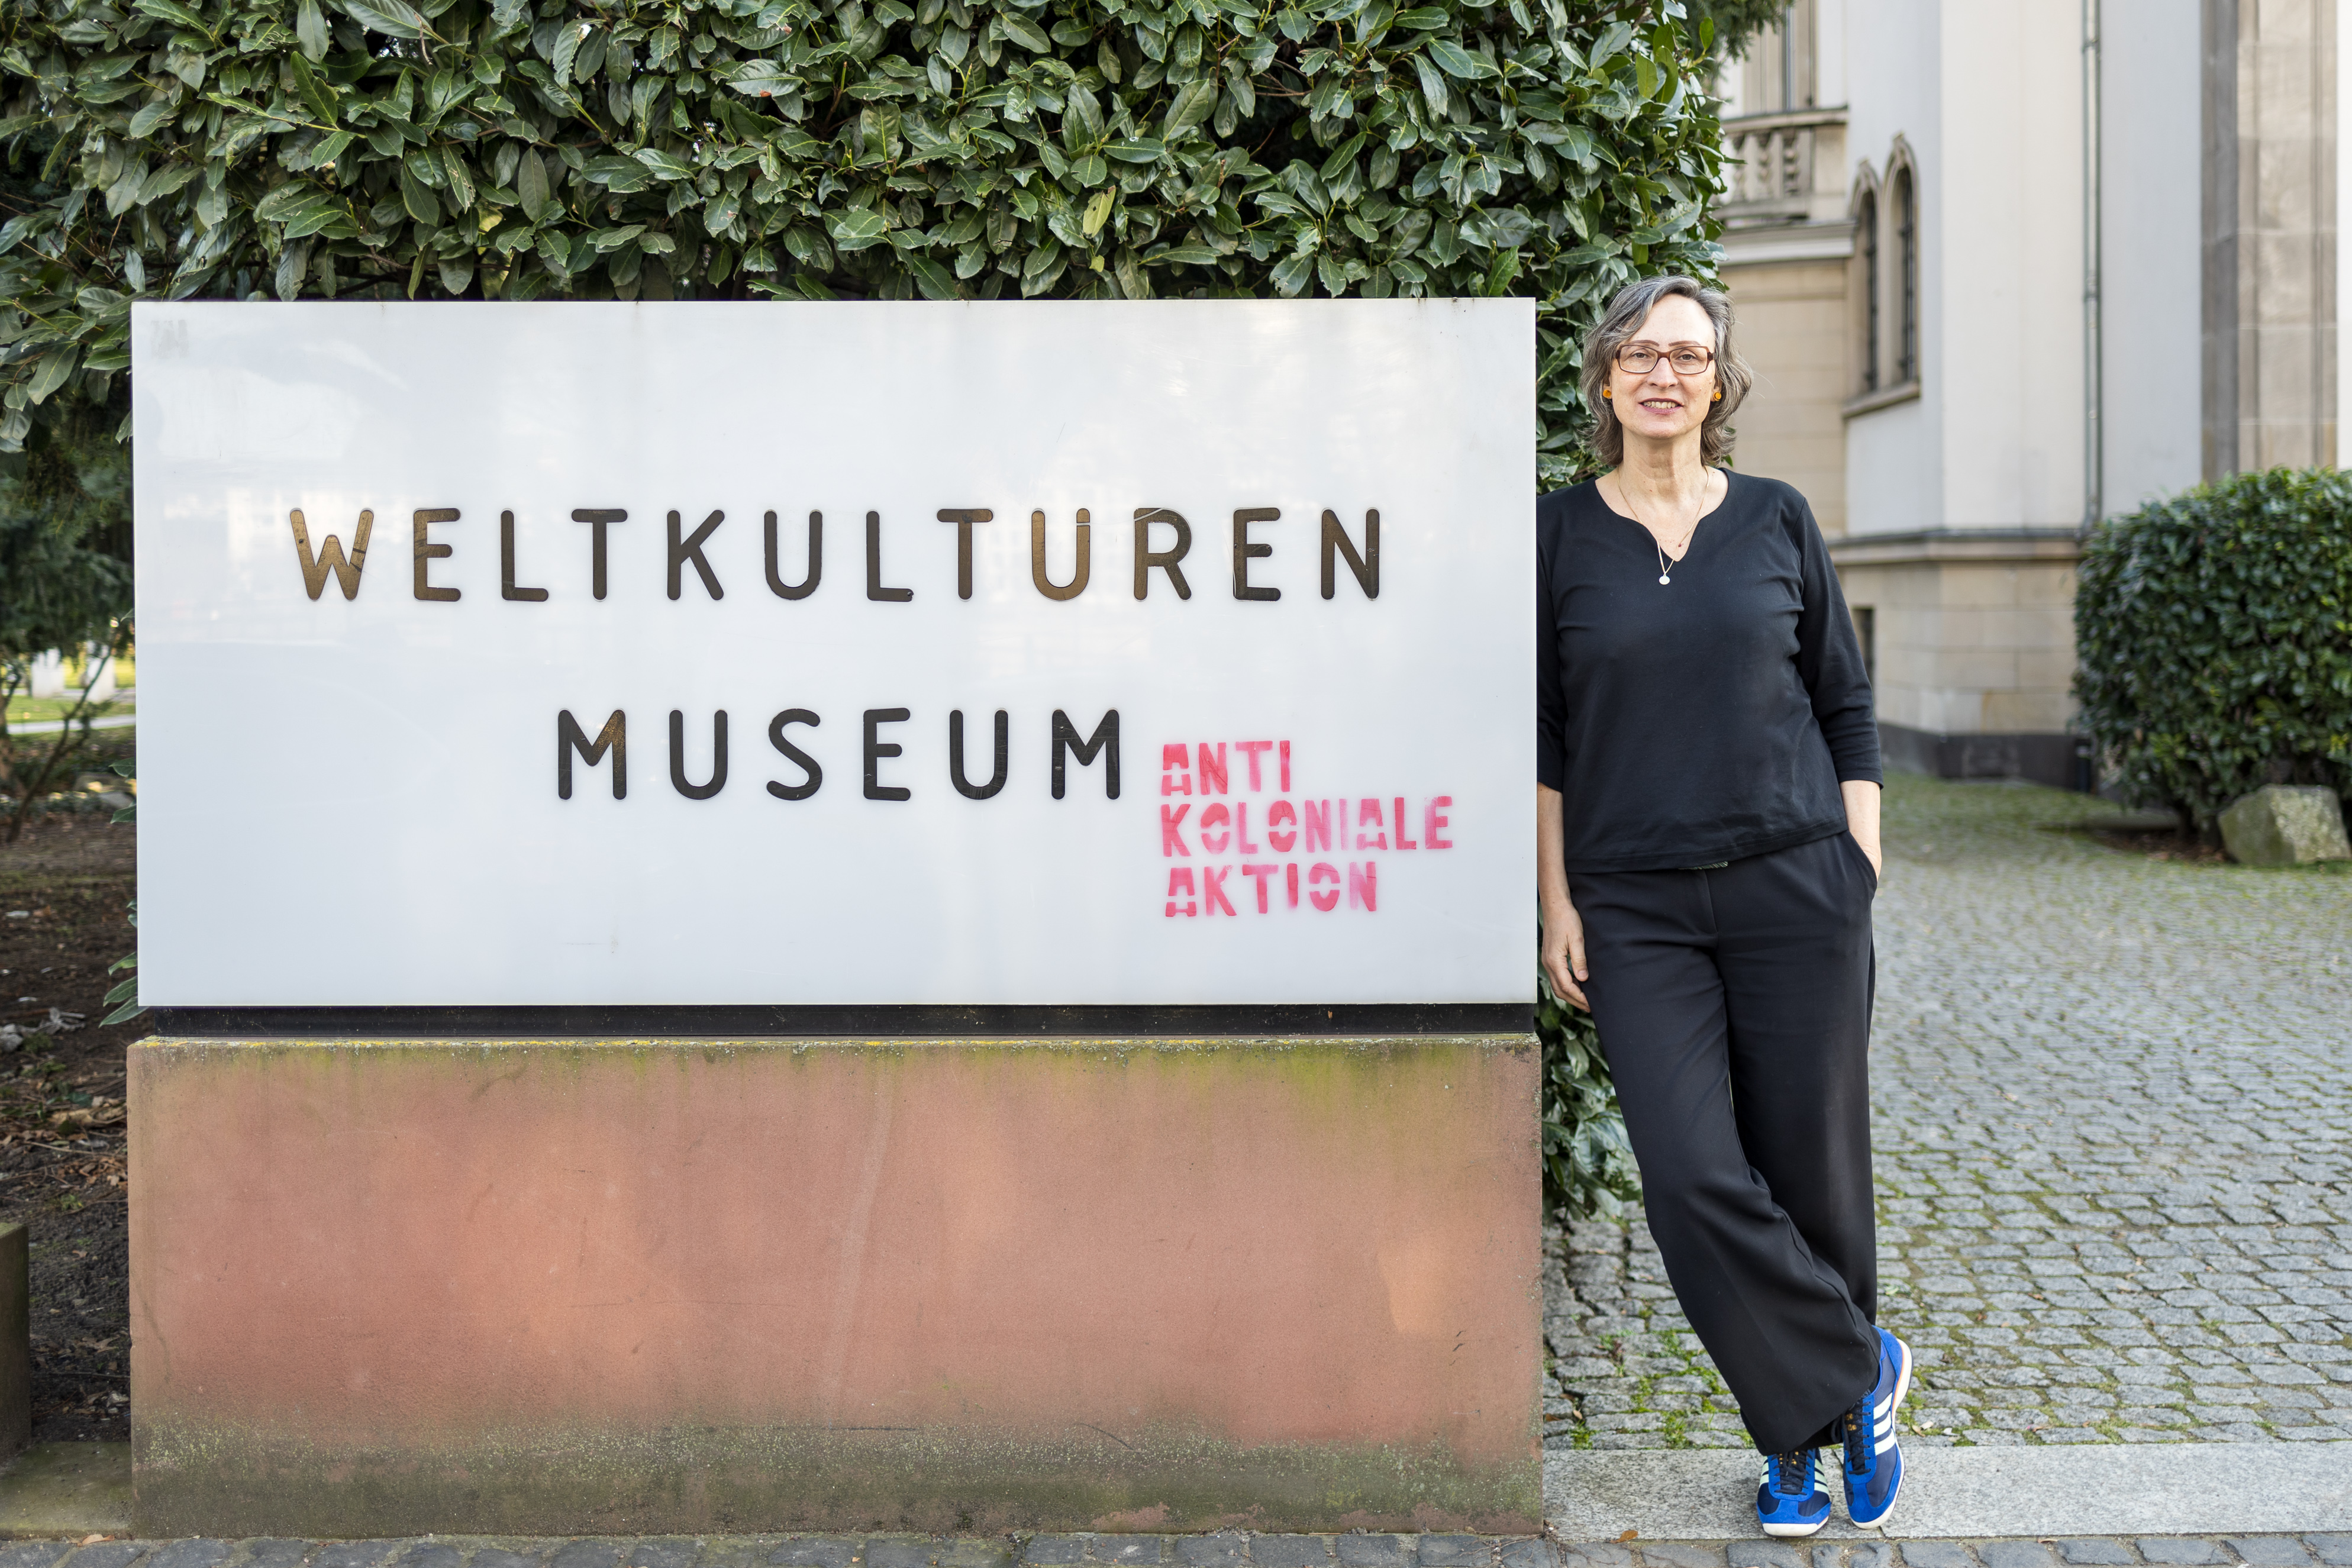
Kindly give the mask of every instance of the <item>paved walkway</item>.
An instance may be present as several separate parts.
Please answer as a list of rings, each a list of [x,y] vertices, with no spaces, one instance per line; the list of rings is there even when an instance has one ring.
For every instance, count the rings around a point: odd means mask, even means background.
[[[1735,1412],[1677,1311],[1641,1225],[1580,1225],[1556,1243],[1564,1268],[1548,1297],[1550,1539],[1388,1536],[748,1537],[692,1540],[42,1542],[0,1548],[0,1568],[971,1568],[1151,1563],[1183,1568],[2094,1568],[2180,1564],[2352,1568],[2352,875],[2154,861],[2057,828],[2105,814],[2098,804],[2032,789],[1896,781],[1888,803],[1893,856],[1877,914],[1882,962],[1875,1062],[1885,1317],[1920,1353],[1906,1442],[1919,1456],[1888,1541],[1837,1525],[1809,1544],[1746,1540],[1748,1458]]]
[[[1938,784],[1898,776],[1888,795],[1889,862],[1876,917],[1881,963],[1874,1061],[1885,1321],[1918,1353],[1906,1443],[1983,1445],[2279,1441],[2352,1437],[2352,877],[2342,868],[2279,871],[2148,858],[2063,829],[2112,815],[2100,802],[2022,786]],[[1547,1401],[1548,1448],[1745,1447],[1735,1408],[1675,1305],[1644,1226],[1579,1225],[1559,1243],[1565,1276],[1546,1304],[1556,1378]]]

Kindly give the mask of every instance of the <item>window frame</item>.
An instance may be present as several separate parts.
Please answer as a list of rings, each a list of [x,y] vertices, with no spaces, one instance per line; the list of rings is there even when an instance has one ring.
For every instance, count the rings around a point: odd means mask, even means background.
[[[1895,287],[1890,290],[1897,301],[1894,384],[1910,384],[1920,381],[1918,298],[1918,217],[1916,172],[1906,159],[1895,170],[1891,183],[1895,229]]]

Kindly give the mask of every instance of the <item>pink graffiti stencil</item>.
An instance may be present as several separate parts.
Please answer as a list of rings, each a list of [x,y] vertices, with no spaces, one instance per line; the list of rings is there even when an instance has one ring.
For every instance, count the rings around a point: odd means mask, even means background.
[[[1453,849],[1453,795],[1293,795],[1293,745],[1289,739],[1165,742],[1160,749],[1160,851],[1163,859],[1224,863],[1170,866],[1163,910],[1166,919],[1269,916],[1297,910],[1380,912],[1380,857]]]

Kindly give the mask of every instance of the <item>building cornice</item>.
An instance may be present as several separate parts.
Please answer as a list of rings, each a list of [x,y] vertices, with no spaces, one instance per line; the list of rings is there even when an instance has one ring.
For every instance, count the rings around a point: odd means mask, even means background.
[[[1847,123],[1847,108],[1843,105],[1760,113],[1723,120],[1720,123],[1724,132],[1768,132],[1785,129],[1798,129]]]
[[[1853,255],[1854,227],[1851,220],[1818,223],[1800,222],[1727,228],[1717,241],[1724,249],[1723,265],[1733,266],[1813,260],[1844,260]]]
[[[1898,384],[1858,395],[1842,405],[1843,417],[1849,419],[1902,403],[1918,400],[1922,395],[1922,384],[1915,379]]]
[[[2080,559],[2082,546],[2078,531],[2073,527],[2028,527],[1956,528],[1945,527],[1898,532],[1850,534],[1827,542],[1832,560],[1837,566],[1889,565],[1936,563],[2067,563]]]

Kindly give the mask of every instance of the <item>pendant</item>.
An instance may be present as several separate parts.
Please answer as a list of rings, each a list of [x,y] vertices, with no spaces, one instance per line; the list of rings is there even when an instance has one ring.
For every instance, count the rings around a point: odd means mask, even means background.
[[[1671,581],[1670,575],[1664,574],[1661,574],[1658,581],[1661,585],[1669,585]]]

